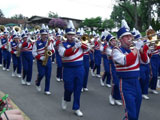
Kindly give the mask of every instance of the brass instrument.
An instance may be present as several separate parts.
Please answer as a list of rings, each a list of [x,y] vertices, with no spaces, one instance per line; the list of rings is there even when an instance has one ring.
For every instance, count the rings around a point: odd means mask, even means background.
[[[45,49],[45,56],[44,54],[45,58],[43,62],[42,60],[42,65],[45,66],[46,66],[47,63],[50,56],[52,56],[52,52],[51,51],[47,49],[49,45],[50,41],[51,42],[50,38],[49,38],[46,44]]]
[[[4,25],[0,25],[0,32],[4,32],[5,30],[5,26]]]
[[[61,36],[60,40],[63,42],[67,41],[67,38],[63,36]]]
[[[159,46],[160,44],[160,38],[159,40],[157,35],[160,33],[156,33],[153,29],[148,29],[146,32],[146,36],[139,38],[140,41],[141,39],[144,43],[145,44],[149,44],[149,49],[153,49],[156,47],[154,46]],[[130,48],[133,48],[134,47],[136,42],[137,42],[138,39],[134,39],[133,38],[132,43]],[[148,38],[149,41],[145,42]]]
[[[157,34],[159,33],[156,33],[153,29],[149,29],[146,31],[147,37],[149,40],[150,45],[149,46],[150,49],[154,49],[156,45],[157,47],[159,43],[160,45],[159,41],[160,43],[160,38],[159,40]]]
[[[42,28],[38,25],[37,24],[34,28],[36,31],[41,29]]]
[[[14,26],[13,29],[14,30],[17,32],[21,32],[21,28],[18,26]]]
[[[81,36],[81,39],[82,43],[86,44],[89,43],[90,38],[89,37],[87,34],[83,34],[85,35]]]

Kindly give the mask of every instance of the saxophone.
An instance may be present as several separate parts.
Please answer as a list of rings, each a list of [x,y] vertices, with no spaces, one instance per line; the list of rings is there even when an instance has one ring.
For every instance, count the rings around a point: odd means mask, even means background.
[[[51,51],[47,49],[51,40],[50,38],[49,38],[46,44],[45,51],[45,56],[44,54],[45,58],[42,62],[42,65],[45,66],[46,66],[47,63],[50,56],[52,56],[52,52]]]

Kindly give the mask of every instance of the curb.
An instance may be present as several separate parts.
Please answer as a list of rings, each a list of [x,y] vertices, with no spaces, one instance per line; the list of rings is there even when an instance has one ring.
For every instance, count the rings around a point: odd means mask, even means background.
[[[23,116],[24,120],[31,120],[19,107],[13,102],[14,101],[10,99],[10,102],[13,107],[13,109],[17,109],[20,110]],[[0,98],[2,98],[5,94],[5,92],[4,94],[1,90],[0,93]]]

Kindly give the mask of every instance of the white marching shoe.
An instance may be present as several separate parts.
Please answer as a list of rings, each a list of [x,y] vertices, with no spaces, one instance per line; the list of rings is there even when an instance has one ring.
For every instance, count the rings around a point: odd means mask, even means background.
[[[6,69],[6,71],[11,71],[8,69]]]
[[[149,97],[148,96],[143,94],[142,97],[143,99],[148,100],[149,100]]]
[[[2,67],[2,64],[0,64],[0,67]]]
[[[87,92],[88,91],[90,90],[87,88],[83,88],[83,90]]]
[[[91,75],[94,76],[95,76],[94,71],[93,73],[93,68],[91,71]]]
[[[100,85],[103,86],[104,86],[104,83],[101,77],[100,80]]]
[[[39,93],[41,90],[41,86],[37,86],[36,84],[36,88]]]
[[[1,69],[5,71],[7,69],[4,67]]]
[[[115,100],[115,104],[119,106],[123,105],[122,104],[119,100]]]
[[[27,83],[25,81],[22,77],[21,79],[21,84],[24,85]]]
[[[60,78],[56,78],[57,82],[60,82],[62,80]]]
[[[75,114],[80,117],[84,116],[83,115],[83,114],[80,110],[80,109],[76,110],[75,109]]]
[[[115,101],[112,96],[113,95],[109,95],[109,102],[111,105],[115,105]]]
[[[160,88],[160,78],[158,78],[157,84],[157,88]]]
[[[157,94],[159,93],[155,90],[151,90],[153,89],[149,90],[152,92],[150,93]]]
[[[31,85],[31,82],[26,82],[26,85],[29,86]]]
[[[16,73],[14,72],[12,72],[12,77],[16,76]]]
[[[107,87],[110,88],[111,88],[111,85],[110,84],[106,84]]]
[[[51,92],[49,91],[45,91],[46,96],[47,95],[51,95]]]
[[[61,106],[63,110],[66,110],[67,108],[67,103],[64,99],[63,97],[62,100]]]
[[[82,87],[81,92],[83,92],[84,91]]]
[[[101,78],[101,75],[99,74],[97,74],[96,77]]]
[[[21,74],[17,74],[17,77],[20,78],[22,77]]]

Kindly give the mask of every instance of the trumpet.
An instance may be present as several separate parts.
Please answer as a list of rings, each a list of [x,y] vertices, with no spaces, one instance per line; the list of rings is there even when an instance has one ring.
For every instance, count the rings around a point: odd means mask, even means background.
[[[67,41],[67,38],[63,36],[61,36],[60,40],[64,42]]]

